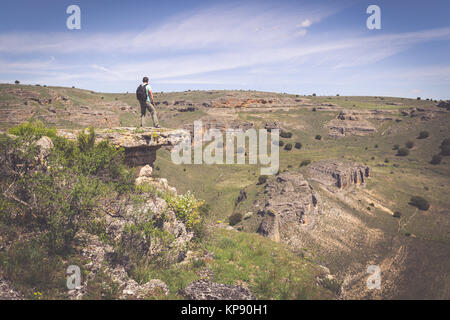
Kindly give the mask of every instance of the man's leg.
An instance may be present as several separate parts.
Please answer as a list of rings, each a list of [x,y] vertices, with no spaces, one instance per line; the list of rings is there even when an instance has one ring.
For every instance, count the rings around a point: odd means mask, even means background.
[[[141,128],[143,124],[142,121],[143,118],[146,114],[146,104],[142,103],[140,103],[141,110],[140,123]]]
[[[156,110],[153,104],[149,102],[147,102],[147,106],[150,112],[152,117],[153,123],[155,127],[159,127],[158,116],[157,118]]]

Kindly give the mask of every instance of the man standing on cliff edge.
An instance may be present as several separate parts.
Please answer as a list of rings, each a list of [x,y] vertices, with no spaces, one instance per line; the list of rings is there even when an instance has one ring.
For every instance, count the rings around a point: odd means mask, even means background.
[[[141,109],[141,115],[140,119],[141,119],[140,125],[142,128],[142,119],[146,114],[146,110],[148,109],[152,117],[153,123],[155,128],[160,128],[157,115],[156,110],[154,103],[154,99],[151,87],[149,83],[149,77],[144,77],[142,81],[143,83],[137,88],[136,93],[137,100],[139,101]]]

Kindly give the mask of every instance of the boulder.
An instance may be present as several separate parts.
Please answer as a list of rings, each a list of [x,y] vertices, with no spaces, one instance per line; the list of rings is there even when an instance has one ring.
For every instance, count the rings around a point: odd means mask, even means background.
[[[160,296],[169,294],[169,290],[166,284],[162,281],[158,279],[153,279],[142,285],[140,285],[135,281],[131,279],[126,283],[126,285],[122,291],[121,299],[143,299],[151,297]]]
[[[146,177],[151,178],[152,176],[152,172],[153,170],[151,166],[149,165],[145,165],[145,166],[141,168],[139,175],[139,177]]]
[[[51,150],[54,146],[53,142],[52,141],[49,137],[45,136],[42,136],[36,143],[36,145],[39,146],[40,150],[39,157],[41,160],[41,161],[48,157],[49,153],[50,155]]]
[[[249,290],[243,286],[222,284],[212,282],[208,280],[203,279],[190,283],[185,289],[180,292],[186,299],[193,300],[253,300],[255,299]]]

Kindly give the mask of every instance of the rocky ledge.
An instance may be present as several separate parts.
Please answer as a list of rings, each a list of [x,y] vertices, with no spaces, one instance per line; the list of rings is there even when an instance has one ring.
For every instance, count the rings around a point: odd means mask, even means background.
[[[309,169],[309,174],[311,175],[311,179],[315,180],[326,186],[334,186],[341,190],[349,187],[352,185],[359,185],[364,184],[366,180],[370,175],[370,167],[356,163],[352,161],[330,160],[319,161],[312,164]]]
[[[123,147],[125,151],[125,158],[128,164],[134,166],[139,166],[148,164],[152,165],[156,158],[156,152],[159,148],[164,146],[169,148],[181,142],[185,139],[189,138],[189,133],[185,130],[179,129],[175,130],[171,129],[144,127],[146,128],[122,127],[116,127],[118,128],[96,129],[96,141],[100,141],[105,140],[110,142],[118,147]],[[76,140],[78,135],[81,130],[74,130],[60,129],[58,134],[70,140]]]

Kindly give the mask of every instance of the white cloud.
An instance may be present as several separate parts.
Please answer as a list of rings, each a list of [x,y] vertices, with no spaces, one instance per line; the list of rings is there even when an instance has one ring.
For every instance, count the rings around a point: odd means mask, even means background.
[[[307,19],[303,21],[298,25],[298,27],[307,28],[311,26],[312,25],[312,21],[308,19]]]

